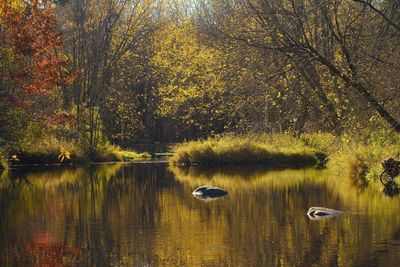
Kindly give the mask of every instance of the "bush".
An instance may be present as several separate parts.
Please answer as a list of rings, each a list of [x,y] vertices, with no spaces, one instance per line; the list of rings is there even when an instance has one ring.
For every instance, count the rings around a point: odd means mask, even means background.
[[[368,182],[367,175],[369,172],[370,166],[368,166],[367,162],[366,162],[359,157],[355,156],[353,160],[349,162],[350,166],[350,168],[349,177],[352,182],[352,184],[358,187],[364,187],[368,185]]]
[[[119,153],[122,158],[122,160],[127,162],[131,161],[147,159],[151,159],[151,155],[148,153],[147,152],[143,153],[138,153],[134,151],[130,151],[122,150],[124,151],[120,151]]]
[[[6,169],[8,167],[7,160],[5,153],[1,150],[0,151],[0,170],[2,169]]]
[[[74,163],[86,161],[86,157],[82,149],[78,145],[74,143],[70,143],[66,141],[61,141],[53,137],[48,137],[36,141],[36,142],[25,143],[19,144],[19,146],[15,148],[11,149],[10,153],[18,156],[18,162],[14,162],[11,164],[44,164],[67,163]],[[63,151],[68,153],[70,155],[67,157],[59,157],[63,152]]]
[[[332,164],[331,167],[344,175],[346,175],[354,185],[363,187],[372,182],[378,182],[380,174],[383,172],[382,163],[385,159],[392,158],[399,159],[400,153],[400,140],[399,135],[387,136],[382,136],[376,133],[372,133],[368,138],[363,139],[359,137],[346,137],[338,146],[339,148],[332,152],[331,160]]]
[[[120,147],[107,143],[103,143],[105,144],[98,145],[97,150],[89,154],[89,157],[91,161],[96,162],[111,162],[122,161],[122,157],[120,153],[121,150]]]

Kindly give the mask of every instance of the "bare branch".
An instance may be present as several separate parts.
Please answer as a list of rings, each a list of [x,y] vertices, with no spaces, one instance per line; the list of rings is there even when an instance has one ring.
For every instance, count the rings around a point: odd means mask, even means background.
[[[357,2],[367,6],[372,10],[374,11],[384,18],[388,23],[399,31],[400,34],[400,25],[398,25],[394,22],[383,12],[377,8],[370,2],[362,0],[354,0],[352,1]]]

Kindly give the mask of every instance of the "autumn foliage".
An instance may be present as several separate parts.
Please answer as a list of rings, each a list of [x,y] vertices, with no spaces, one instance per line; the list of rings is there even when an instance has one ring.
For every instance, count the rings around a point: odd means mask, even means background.
[[[58,55],[57,50],[61,45],[61,35],[56,29],[56,22],[52,6],[45,1],[33,1],[29,4],[15,5],[14,1],[1,0],[0,5],[1,37],[2,45],[8,49],[14,61],[18,66],[9,71],[3,78],[11,87],[20,89],[20,96],[28,95],[47,94],[52,92],[55,88],[63,83],[68,83],[71,79],[71,75],[63,74],[66,61]]]

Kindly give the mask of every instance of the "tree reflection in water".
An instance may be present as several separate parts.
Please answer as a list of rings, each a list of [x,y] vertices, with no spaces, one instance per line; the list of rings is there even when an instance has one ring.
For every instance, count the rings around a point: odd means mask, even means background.
[[[389,266],[397,263],[400,258],[400,220],[397,215],[400,206],[399,198],[388,198],[379,193],[366,190],[360,193],[340,177],[333,177],[328,171],[306,170],[273,171],[259,168],[201,169],[168,168],[161,164],[103,165],[79,168],[44,170],[13,170],[0,178],[0,262],[6,266],[22,265],[61,266],[75,265],[124,266],[158,265],[162,266],[197,265],[232,266],[313,265],[368,266],[380,265]],[[229,193],[226,197],[209,202],[198,201],[190,194],[196,186],[210,184],[227,189]],[[327,206],[347,211],[343,216],[321,221],[310,221],[306,215],[309,206]]]

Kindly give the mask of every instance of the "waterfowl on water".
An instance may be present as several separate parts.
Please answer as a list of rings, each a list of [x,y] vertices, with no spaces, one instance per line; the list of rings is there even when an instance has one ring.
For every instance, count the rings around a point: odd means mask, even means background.
[[[320,207],[312,207],[308,210],[307,214],[311,219],[315,219],[328,218],[336,216],[343,214],[343,212],[338,210],[328,208]]]
[[[228,193],[226,190],[213,186],[205,185],[197,188],[191,193],[196,196],[197,196],[213,198],[214,197],[218,197],[226,195]]]

